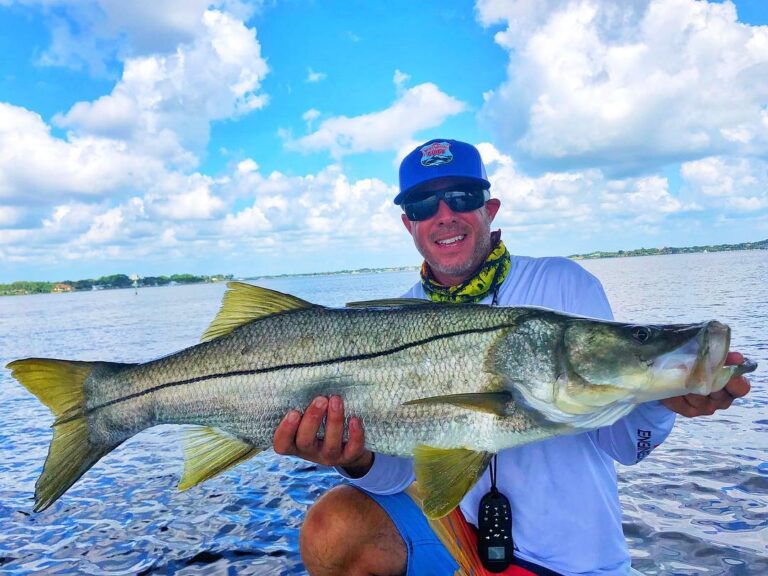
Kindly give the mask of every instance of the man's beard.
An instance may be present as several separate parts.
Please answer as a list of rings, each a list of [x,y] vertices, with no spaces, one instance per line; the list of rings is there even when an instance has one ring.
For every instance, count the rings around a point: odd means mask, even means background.
[[[441,275],[453,277],[465,277],[469,278],[484,262],[492,250],[490,231],[480,237],[470,258],[463,262],[450,265],[442,265],[434,263],[428,261],[428,264],[433,273],[436,272]]]

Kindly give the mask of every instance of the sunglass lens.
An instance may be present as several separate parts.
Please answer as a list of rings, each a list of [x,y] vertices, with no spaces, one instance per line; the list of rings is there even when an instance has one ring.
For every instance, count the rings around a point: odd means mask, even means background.
[[[482,206],[484,202],[484,196],[483,191],[449,191],[444,194],[444,200],[453,211],[458,212],[466,212],[476,210]]]
[[[439,203],[439,199],[435,194],[422,199],[402,205],[407,216],[410,221],[419,221],[427,219],[434,215],[437,211]]]
[[[487,199],[484,190],[452,190],[450,191],[438,192],[424,198],[403,204],[403,208],[408,219],[412,221],[418,221],[425,220],[433,216],[437,212],[440,200],[443,199],[450,209],[455,212],[467,212],[475,210],[481,207]]]

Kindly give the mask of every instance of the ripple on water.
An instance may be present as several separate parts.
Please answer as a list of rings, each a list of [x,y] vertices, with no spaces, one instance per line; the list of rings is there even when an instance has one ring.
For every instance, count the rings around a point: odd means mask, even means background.
[[[330,470],[267,452],[213,480],[181,493],[175,490],[183,467],[178,429],[162,426],[137,436],[96,465],[61,499],[42,514],[30,514],[35,483],[47,453],[51,419],[45,408],[0,370],[0,571],[4,574],[201,574],[292,575],[304,573],[298,551],[298,531],[307,507],[339,479]],[[650,575],[768,575],[768,444],[766,440],[768,395],[768,310],[768,252],[592,261],[586,264],[604,283],[617,318],[635,321],[695,321],[715,317],[733,326],[733,346],[759,362],[761,368],[751,376],[754,391],[727,412],[705,419],[680,419],[668,441],[638,466],[619,467],[620,493],[624,511],[623,526],[636,568]],[[0,299],[0,317],[11,330],[0,330],[0,367],[11,359],[33,356],[140,362],[195,343],[219,307],[222,284],[125,291]],[[270,287],[321,303],[333,305],[403,293],[418,273],[281,279],[270,281]]]

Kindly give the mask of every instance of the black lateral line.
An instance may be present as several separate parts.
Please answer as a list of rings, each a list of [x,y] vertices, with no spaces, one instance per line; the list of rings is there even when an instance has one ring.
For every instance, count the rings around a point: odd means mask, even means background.
[[[178,381],[169,382],[138,392],[100,404],[86,410],[84,415],[89,415],[97,410],[130,400],[168,388],[190,384],[212,379],[261,374],[290,369],[315,367],[337,363],[365,360],[397,353],[412,347],[418,346],[442,339],[471,334],[491,332],[516,326],[512,324],[501,324],[497,326],[485,328],[470,329],[433,336],[382,351],[317,361],[273,366],[256,369],[235,371],[201,376]]]

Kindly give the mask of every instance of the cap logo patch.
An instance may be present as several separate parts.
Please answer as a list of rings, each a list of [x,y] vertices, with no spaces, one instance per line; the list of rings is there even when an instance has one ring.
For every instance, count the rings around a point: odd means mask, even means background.
[[[421,164],[426,167],[438,166],[443,164],[447,164],[453,160],[453,155],[450,150],[450,142],[435,142],[425,146],[420,149],[422,153]]]

